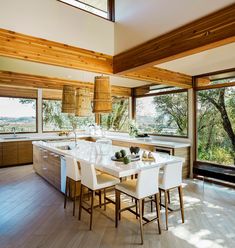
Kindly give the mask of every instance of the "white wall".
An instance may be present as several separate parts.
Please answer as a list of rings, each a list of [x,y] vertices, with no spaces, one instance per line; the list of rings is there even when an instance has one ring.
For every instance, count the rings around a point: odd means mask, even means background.
[[[215,11],[235,2],[232,0],[116,0],[115,3],[116,13],[115,36],[115,54],[122,52],[172,30]]]
[[[114,23],[62,3],[56,0],[0,0],[0,28],[11,30],[22,33],[59,42],[72,45],[91,50],[108,54],[113,56],[114,50]]]

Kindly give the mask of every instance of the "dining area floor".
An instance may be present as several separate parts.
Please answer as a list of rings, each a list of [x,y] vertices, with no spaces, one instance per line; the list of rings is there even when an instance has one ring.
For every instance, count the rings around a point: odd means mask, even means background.
[[[63,194],[58,191],[34,172],[32,165],[7,168],[0,169],[0,248],[79,248],[134,247],[139,246],[139,230],[138,221],[135,216],[130,213],[124,212],[117,228],[115,228],[115,206],[109,203],[105,212],[103,208],[96,208],[94,212],[94,223],[92,231],[89,231],[89,214],[83,213],[81,221],[78,221],[78,205],[77,203],[76,216],[72,216],[72,203],[68,201],[68,207],[64,209]],[[182,225],[180,212],[174,212],[169,215],[169,228],[167,232],[165,229],[165,221],[164,208],[161,209],[161,219],[162,235],[158,234],[157,222],[153,222],[144,226],[144,247],[184,248],[185,247],[206,248],[235,247],[235,190],[227,187],[211,184],[205,182],[203,188],[203,182],[195,179],[191,179],[183,181],[185,221]],[[171,199],[170,206],[175,209],[179,207],[178,193],[173,191],[171,194]],[[145,214],[150,217],[157,214],[150,212],[150,203],[145,206]],[[114,197],[114,192],[110,190],[107,194],[110,198]],[[123,202],[128,205],[132,200],[126,197]]]

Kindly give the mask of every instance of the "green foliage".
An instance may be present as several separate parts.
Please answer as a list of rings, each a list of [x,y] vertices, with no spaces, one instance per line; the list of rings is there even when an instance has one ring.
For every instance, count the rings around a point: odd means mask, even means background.
[[[57,100],[43,100],[43,130],[45,131],[49,131],[70,130],[74,130],[83,126],[83,127],[92,123],[94,123],[94,117],[77,117],[73,115],[65,114],[61,113],[61,101]]]
[[[101,117],[101,126],[106,129],[108,130],[119,131],[128,131],[128,117],[129,113],[128,110],[129,102],[127,98],[123,98],[113,97],[112,109],[112,113],[108,114],[102,114]]]
[[[167,94],[154,97],[153,101],[157,115],[156,118],[156,128],[157,132],[162,133],[164,129],[164,128],[175,129],[176,129],[175,135],[178,135],[183,136],[187,135],[187,93],[179,93],[175,94]]]
[[[234,165],[235,159],[234,135],[235,125],[235,87],[228,87],[226,88],[222,88],[210,90],[202,90],[197,93],[198,104],[197,117],[198,143],[198,159],[217,163],[225,165]]]

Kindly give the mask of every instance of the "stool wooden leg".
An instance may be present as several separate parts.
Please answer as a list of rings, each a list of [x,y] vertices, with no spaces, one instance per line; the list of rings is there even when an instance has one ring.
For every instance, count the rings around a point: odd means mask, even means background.
[[[106,197],[106,189],[104,189],[104,209],[106,212],[106,202],[107,204]]]
[[[135,203],[136,211],[136,219],[138,219],[138,215],[137,217],[138,211],[138,203],[137,199],[135,199]]]
[[[159,194],[155,194],[154,198],[155,197],[156,210],[157,216],[158,225],[159,233],[160,234],[161,234],[161,230],[160,217],[160,209],[159,198]]]
[[[118,225],[119,216],[120,206],[120,192],[117,190],[115,190],[115,202],[116,200],[115,207],[115,226],[117,229]]]
[[[81,183],[80,190],[80,197],[79,212],[78,219],[81,220],[82,205],[83,197],[83,186]]]
[[[144,211],[145,199],[142,199],[142,216],[144,216]]]
[[[164,190],[165,205],[165,212],[166,226],[166,230],[168,230],[168,201],[167,192],[168,191]]]
[[[93,215],[94,203],[95,193],[96,192],[92,190],[91,198],[91,202],[90,215],[90,230],[92,230]]]
[[[68,179],[66,176],[66,181],[65,190],[64,203],[64,208],[66,208],[67,202],[67,198],[68,184]]]
[[[139,205],[138,203],[139,207],[139,219],[140,225],[141,239],[141,244],[143,244],[143,228],[142,217],[143,219],[142,210],[142,201],[143,203],[142,199],[139,199],[138,201]]]
[[[162,196],[161,191],[159,188],[160,200],[160,211],[162,207],[162,199],[161,194]]]
[[[73,201],[73,216],[75,216],[75,212],[76,202],[76,181],[74,181],[74,188]]]
[[[99,206],[101,209],[102,200],[101,195],[102,197],[102,193],[100,189],[98,195],[99,193]]]
[[[168,202],[170,205],[170,193],[168,189],[167,194],[168,198]]]
[[[181,215],[182,219],[182,223],[184,223],[184,210],[183,201],[183,197],[182,186],[179,186],[178,189],[179,197],[180,201]]]

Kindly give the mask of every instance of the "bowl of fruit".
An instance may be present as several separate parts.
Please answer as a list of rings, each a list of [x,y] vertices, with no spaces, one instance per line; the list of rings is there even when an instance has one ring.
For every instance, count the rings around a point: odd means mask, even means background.
[[[110,158],[114,161],[123,162],[125,164],[129,164],[131,162],[136,161],[140,159],[140,156],[136,155],[127,155],[126,150],[123,150],[122,148],[122,150],[115,152],[114,156],[113,156]]]

